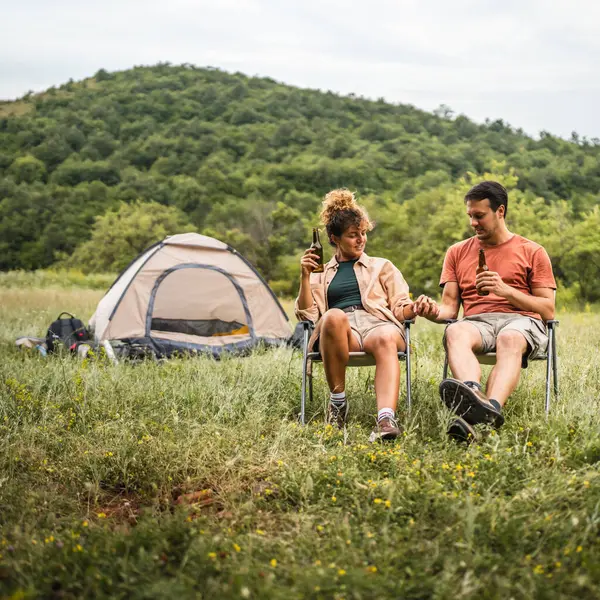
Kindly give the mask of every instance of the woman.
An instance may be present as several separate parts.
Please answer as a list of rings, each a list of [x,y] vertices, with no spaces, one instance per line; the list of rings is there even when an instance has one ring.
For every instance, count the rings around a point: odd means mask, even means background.
[[[368,233],[373,227],[366,211],[356,203],[353,193],[345,189],[336,189],[325,195],[321,217],[331,245],[335,247],[335,255],[324,267],[323,273],[312,273],[317,266],[318,257],[309,247],[301,259],[301,281],[299,294],[295,304],[296,317],[301,320],[309,320],[317,324],[310,343],[313,348],[317,343],[322,356],[326,377],[330,390],[330,399],[327,416],[328,422],[343,427],[348,413],[348,403],[345,392],[345,372],[350,353],[363,351],[373,355],[376,363],[375,388],[378,412],[376,424],[369,441],[395,439],[400,433],[395,417],[400,373],[397,352],[406,350],[406,346],[402,321],[416,318],[415,309],[423,303],[425,313],[430,300],[422,295],[414,305],[409,296],[409,288],[399,270],[388,259],[369,257],[364,251]]]

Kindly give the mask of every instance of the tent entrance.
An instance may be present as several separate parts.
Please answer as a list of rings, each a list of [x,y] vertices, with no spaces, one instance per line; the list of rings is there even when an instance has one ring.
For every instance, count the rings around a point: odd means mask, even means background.
[[[167,270],[158,277],[152,289],[146,320],[146,336],[160,337],[162,333],[171,339],[178,334],[200,338],[214,338],[243,335],[255,338],[251,317],[245,295],[242,289],[232,276],[222,269],[213,265],[189,264],[182,264]]]
[[[211,337],[229,335],[238,335],[249,334],[249,330],[248,326],[236,321],[231,321],[227,322],[219,319],[205,320],[175,319],[170,319],[153,317],[151,323],[151,331],[178,333],[203,337]]]

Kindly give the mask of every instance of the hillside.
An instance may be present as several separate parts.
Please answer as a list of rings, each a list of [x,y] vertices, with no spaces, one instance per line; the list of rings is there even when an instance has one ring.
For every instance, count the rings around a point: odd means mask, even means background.
[[[100,70],[93,77],[0,105],[0,270],[41,268],[65,260],[91,236],[95,218],[124,204],[154,202],[181,210],[189,227],[220,237],[247,255],[279,291],[290,293],[295,287],[298,254],[309,242],[309,228],[315,224],[321,195],[335,186],[356,189],[379,225],[372,235],[371,252],[387,255],[402,269],[414,290],[434,289],[445,247],[469,234],[461,198],[470,182],[490,173],[511,188],[510,225],[548,246],[560,280],[590,301],[600,299],[600,270],[600,242],[596,240],[600,183],[600,145],[575,137],[569,142],[544,132],[537,141],[499,120],[481,125],[442,109],[433,114],[408,106],[291,87],[270,80],[197,67],[162,65],[112,73]],[[132,253],[140,240],[130,243]]]

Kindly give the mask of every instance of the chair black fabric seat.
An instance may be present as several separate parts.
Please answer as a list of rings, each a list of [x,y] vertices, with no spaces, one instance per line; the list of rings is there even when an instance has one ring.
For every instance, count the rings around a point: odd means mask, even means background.
[[[373,355],[365,352],[349,352],[349,366],[355,367],[364,366],[374,366],[376,363]],[[317,352],[308,353],[308,359],[314,362],[322,362],[321,354]],[[406,361],[406,352],[397,352],[398,360],[401,361]]]

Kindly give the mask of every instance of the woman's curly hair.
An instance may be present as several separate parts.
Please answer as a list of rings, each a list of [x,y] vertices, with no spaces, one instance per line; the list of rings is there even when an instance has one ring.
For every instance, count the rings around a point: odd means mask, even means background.
[[[364,227],[370,232],[373,228],[373,224],[369,218],[367,211],[356,203],[354,193],[344,188],[333,190],[326,194],[322,204],[323,207],[320,216],[322,222],[325,226],[330,244],[335,245],[331,239],[331,235],[341,236],[343,232],[351,226]]]

